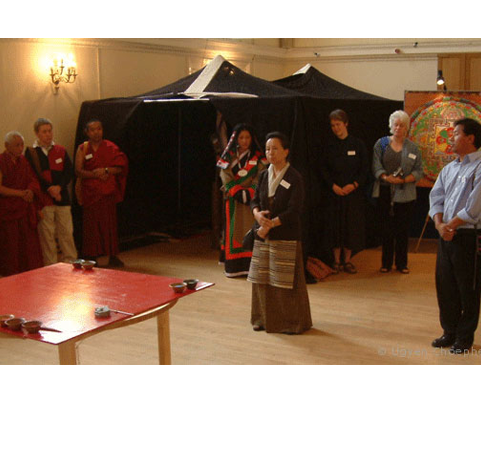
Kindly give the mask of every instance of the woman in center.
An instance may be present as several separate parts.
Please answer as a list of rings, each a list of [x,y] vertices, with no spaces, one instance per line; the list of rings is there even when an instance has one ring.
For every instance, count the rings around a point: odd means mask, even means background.
[[[302,177],[290,164],[287,160],[289,153],[287,137],[280,132],[272,132],[266,136],[266,157],[271,166],[261,174],[251,206],[255,218],[258,225],[248,278],[252,284],[252,301],[251,322],[255,331],[291,334],[299,334],[311,328],[312,324],[308,295],[304,273],[301,238],[301,214],[304,198],[304,186]]]

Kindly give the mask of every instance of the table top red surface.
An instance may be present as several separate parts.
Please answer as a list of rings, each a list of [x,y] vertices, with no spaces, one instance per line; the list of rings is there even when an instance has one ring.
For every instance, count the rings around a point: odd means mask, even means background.
[[[181,294],[174,293],[168,284],[183,280],[181,279],[107,269],[94,268],[93,270],[74,269],[70,264],[59,263],[53,265],[0,279],[0,315],[12,314],[16,317],[21,317],[27,320],[40,320],[43,327],[54,329],[60,332],[42,330],[35,334],[28,334],[24,331],[12,331],[7,328],[0,328],[2,332],[52,344],[59,344],[112,323],[133,317],[112,311],[109,318],[99,318],[94,315],[95,308],[103,306],[135,315],[138,315],[213,285],[212,283],[199,282],[195,290],[186,290]]]

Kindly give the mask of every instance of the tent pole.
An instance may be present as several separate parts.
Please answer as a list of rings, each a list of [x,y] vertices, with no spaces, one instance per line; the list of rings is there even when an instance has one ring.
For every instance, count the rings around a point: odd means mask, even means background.
[[[178,178],[177,185],[178,183],[177,204],[177,229],[180,229],[178,225],[181,225],[181,157],[182,141],[181,137],[182,129],[182,123],[181,125],[182,117],[181,107],[179,104],[178,113],[178,175],[177,173]]]

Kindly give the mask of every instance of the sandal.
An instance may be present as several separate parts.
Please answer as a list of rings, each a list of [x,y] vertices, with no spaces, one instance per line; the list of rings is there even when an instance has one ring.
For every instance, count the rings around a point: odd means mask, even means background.
[[[380,272],[383,273],[387,273],[391,271],[391,268],[385,267],[381,267]]]
[[[357,270],[355,266],[350,262],[346,263],[345,263],[343,268],[346,273],[353,274],[357,273]]]
[[[402,267],[404,268],[399,268],[397,269],[400,273],[405,274],[409,274],[410,272],[409,268],[407,267]]]
[[[266,329],[263,326],[259,325],[254,325],[253,328],[253,330],[257,332],[259,331],[263,331]]]

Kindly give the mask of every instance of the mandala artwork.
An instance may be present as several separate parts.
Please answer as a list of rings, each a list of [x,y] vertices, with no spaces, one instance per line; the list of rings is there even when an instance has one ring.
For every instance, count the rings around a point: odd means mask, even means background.
[[[454,123],[458,120],[464,118],[471,118],[481,122],[481,104],[465,98],[450,96],[445,96],[426,103],[414,111],[411,115],[411,125],[409,137],[413,142],[417,144],[422,154],[423,160],[423,167],[425,175],[424,185],[432,185],[435,181],[441,169],[455,158],[452,148],[453,144],[453,137]]]

